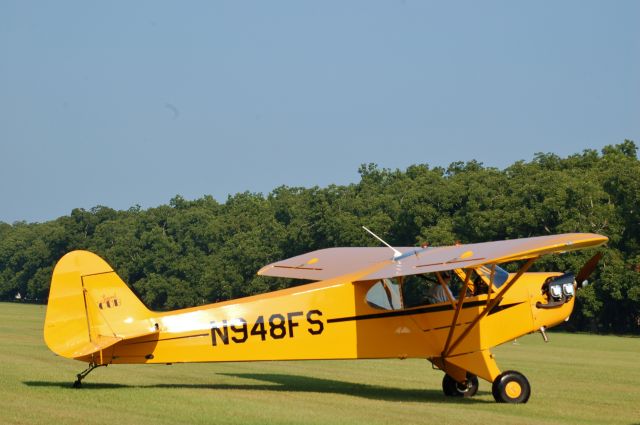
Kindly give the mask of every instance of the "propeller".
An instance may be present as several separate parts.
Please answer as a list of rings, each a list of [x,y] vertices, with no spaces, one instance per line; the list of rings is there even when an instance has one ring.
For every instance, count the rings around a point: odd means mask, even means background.
[[[603,253],[599,252],[590,259],[585,264],[578,273],[575,278],[578,288],[582,288],[584,281],[592,274],[601,258],[603,257]]]

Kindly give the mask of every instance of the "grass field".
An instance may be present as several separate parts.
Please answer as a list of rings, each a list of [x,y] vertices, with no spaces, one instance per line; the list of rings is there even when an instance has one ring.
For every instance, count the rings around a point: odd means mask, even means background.
[[[0,424],[170,424],[183,423],[206,424],[274,424],[287,423],[332,424],[565,424],[640,424],[640,338],[552,333],[547,345],[539,335],[531,335],[497,348],[494,352],[502,369],[518,369],[530,379],[533,393],[527,405],[504,405],[493,402],[490,384],[481,380],[478,396],[467,400],[445,398],[441,391],[442,372],[432,370],[425,360],[378,360],[155,365],[115,365],[93,371],[80,389],[70,388],[75,376],[86,364],[54,356],[45,346],[42,336],[45,306],[0,303]]]

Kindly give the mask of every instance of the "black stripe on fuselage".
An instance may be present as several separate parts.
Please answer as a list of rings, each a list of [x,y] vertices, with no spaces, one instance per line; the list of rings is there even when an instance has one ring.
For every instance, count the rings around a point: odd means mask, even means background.
[[[514,303],[502,305],[499,305],[493,308],[489,313],[489,315],[492,315],[499,312],[512,307],[522,304],[524,302],[517,302],[519,303]]]
[[[326,323],[332,323],[365,320],[413,315],[454,310],[454,307],[450,304],[428,306],[404,310],[387,311],[385,312],[338,318],[328,319]],[[487,300],[475,301],[464,303],[462,307],[463,309],[487,305]],[[508,308],[521,304],[522,303],[515,303],[511,304],[501,305],[493,308],[489,314],[493,314]]]
[[[188,335],[183,336],[164,338],[155,339],[142,341],[128,342],[127,342],[122,345],[133,345],[137,344],[154,343],[171,340],[180,339],[192,338],[197,337],[201,337],[210,336],[210,334],[208,333],[202,333],[198,334]]]

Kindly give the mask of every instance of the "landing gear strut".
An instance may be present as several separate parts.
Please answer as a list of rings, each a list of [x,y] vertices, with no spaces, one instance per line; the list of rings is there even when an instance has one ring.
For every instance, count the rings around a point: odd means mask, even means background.
[[[461,384],[454,380],[450,375],[446,374],[443,379],[442,384],[443,391],[446,396],[459,397],[465,397],[463,398],[473,397],[476,393],[478,389],[479,384],[478,379],[474,374],[467,373],[467,379],[465,383]]]
[[[107,366],[107,364],[102,364],[90,363],[88,368],[76,375],[77,377],[76,381],[73,384],[73,388],[81,388],[82,384],[81,381],[92,371],[96,368],[102,366]]]

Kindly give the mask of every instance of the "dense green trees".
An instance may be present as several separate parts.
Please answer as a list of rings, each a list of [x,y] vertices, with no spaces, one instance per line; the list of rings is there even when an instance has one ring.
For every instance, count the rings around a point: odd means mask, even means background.
[[[88,211],[76,209],[69,215],[44,223],[0,223],[0,299],[13,299],[18,293],[29,300],[46,301],[51,270],[58,259],[72,249],[88,249],[106,258],[152,309],[169,309],[240,297],[297,284],[297,282],[256,276],[256,271],[264,264],[312,250],[332,246],[378,245],[360,226],[366,225],[395,245],[414,245],[426,242],[433,245],[494,240],[568,232],[597,232],[611,237],[605,256],[590,285],[579,293],[577,309],[571,324],[573,328],[609,332],[640,333],[640,165],[635,144],[629,140],[621,144],[606,147],[600,152],[589,150],[564,158],[551,154],[537,154],[531,162],[518,161],[504,170],[486,167],[477,162],[456,162],[445,168],[414,164],[404,171],[381,169],[371,163],[360,167],[361,180],[356,184],[320,188],[278,187],[267,195],[242,192],[221,203],[208,196],[190,202],[177,195],[168,205],[144,210],[137,206],[122,212],[100,205]],[[581,252],[541,259],[537,267],[576,271],[594,252]]]

